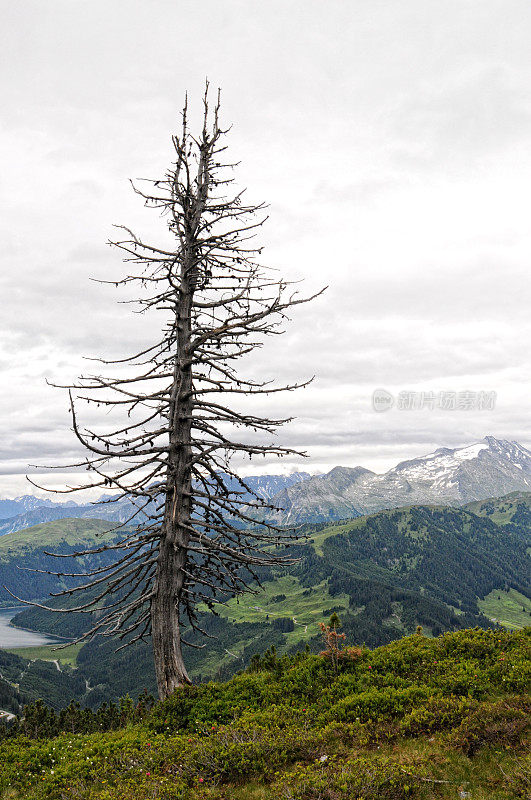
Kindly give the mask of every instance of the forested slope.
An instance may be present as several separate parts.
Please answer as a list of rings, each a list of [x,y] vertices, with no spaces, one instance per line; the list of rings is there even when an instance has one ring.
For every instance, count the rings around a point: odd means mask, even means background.
[[[41,524],[22,530],[13,532],[0,537],[0,601],[12,603],[13,599],[5,587],[18,596],[26,600],[38,600],[59,589],[75,585],[81,580],[67,577],[57,578],[45,572],[80,573],[90,567],[109,563],[110,556],[107,552],[78,559],[70,558],[68,554],[97,546],[118,536],[119,532],[111,531],[112,523],[102,520],[69,518]],[[54,552],[68,557],[57,558],[50,554]]]
[[[487,627],[496,625],[482,614],[477,601],[494,590],[508,589],[528,595],[529,495],[510,496],[481,503],[476,510],[417,506],[381,512],[336,526],[315,525],[306,527],[310,542],[292,549],[300,561],[288,569],[263,572],[263,588],[258,594],[230,600],[219,608],[219,617],[204,613],[200,622],[213,638],[193,642],[206,645],[203,650],[188,649],[187,659],[193,679],[226,678],[249,663],[250,657],[274,644],[280,652],[289,652],[308,644],[314,652],[319,646],[318,623],[335,609],[339,612],[350,641],[375,647],[414,631],[419,623],[429,635],[471,626]],[[136,697],[144,689],[155,690],[150,644],[137,644],[132,651],[115,652],[116,642],[99,639],[84,646],[78,655],[78,668],[89,683],[92,692],[81,697],[93,707],[105,697],[116,699],[127,691]],[[15,624],[61,635],[79,636],[90,623],[90,617],[75,614],[67,616],[29,608],[16,617]]]

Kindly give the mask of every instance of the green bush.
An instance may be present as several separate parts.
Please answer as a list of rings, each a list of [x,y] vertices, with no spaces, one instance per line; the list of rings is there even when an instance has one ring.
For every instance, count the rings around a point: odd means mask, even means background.
[[[351,721],[358,720],[364,722],[371,720],[376,720],[401,717],[414,706],[427,700],[430,693],[428,688],[413,686],[403,689],[396,689],[392,687],[388,687],[381,689],[375,688],[346,697],[330,709],[330,715],[334,718],[344,721]]]
[[[339,762],[335,759],[319,760],[308,766],[299,766],[281,779],[275,787],[279,791],[277,796],[288,800],[410,800],[421,795],[419,788],[419,781],[389,760],[381,757],[367,758],[358,757]]]
[[[522,744],[523,734],[528,731],[531,723],[531,701],[525,697],[513,697],[498,701],[494,703],[485,703],[469,713],[451,735],[451,742],[469,756],[473,756],[479,749],[487,745],[500,745],[516,748]]]
[[[412,736],[426,735],[453,728],[462,721],[463,717],[478,707],[478,701],[469,698],[445,697],[438,697],[430,700],[418,707],[414,708],[401,719],[399,729],[402,734]]]
[[[233,786],[245,787],[247,781],[261,782],[268,800],[355,800],[451,797],[458,791],[453,764],[486,749],[479,762],[490,780],[479,795],[504,800],[526,796],[526,773],[520,747],[524,740],[531,706],[526,698],[529,631],[513,632],[467,630],[432,639],[415,635],[371,651],[364,648],[357,659],[339,664],[337,676],[326,659],[306,653],[280,657],[271,650],[254,667],[223,684],[211,683],[183,688],[151,710],[147,695],[138,704],[125,697],[120,705],[105,705],[94,713],[74,703],[59,715],[40,703],[27,707],[25,720],[8,731],[0,744],[0,799],[5,800],[201,800],[222,800],[238,795]],[[451,795],[438,793],[438,769],[450,783]],[[509,753],[512,747],[516,764],[499,761]]]

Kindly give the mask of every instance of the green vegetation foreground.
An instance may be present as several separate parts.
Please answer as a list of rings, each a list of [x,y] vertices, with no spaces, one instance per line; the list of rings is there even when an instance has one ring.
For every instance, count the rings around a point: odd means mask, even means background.
[[[525,739],[529,722],[530,628],[516,632],[474,629],[448,633],[433,640],[417,634],[373,650],[347,647],[328,628],[324,653],[277,657],[274,650],[254,659],[250,669],[227,682],[186,687],[152,709],[122,705],[122,727],[110,731],[117,720],[74,708],[60,720],[64,732],[51,736],[58,719],[32,708],[17,735],[8,736],[0,744],[0,795],[3,800],[85,798],[93,800],[200,800],[333,800],[471,797],[475,800],[505,800],[528,797],[531,786],[529,757]]]

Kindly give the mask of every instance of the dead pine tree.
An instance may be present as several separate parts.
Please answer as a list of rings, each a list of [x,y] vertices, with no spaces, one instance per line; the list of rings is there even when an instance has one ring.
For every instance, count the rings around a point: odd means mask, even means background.
[[[300,297],[291,285],[257,262],[261,251],[254,239],[265,220],[264,205],[246,204],[244,192],[233,190],[233,164],[227,163],[224,131],[219,122],[219,98],[209,107],[208,84],[203,100],[203,122],[198,136],[190,133],[186,103],[179,134],[172,137],[176,160],[162,179],[132,185],[147,207],[159,210],[167,222],[171,245],[157,246],[120,227],[123,237],[112,243],[134,267],[117,285],[139,285],[139,310],[163,312],[165,323],[158,340],[138,353],[119,361],[97,360],[116,367],[119,377],[85,376],[69,388],[74,433],[89,453],[84,461],[69,467],[86,467],[90,479],[81,487],[65,488],[64,493],[99,487],[115,490],[105,502],[131,501],[131,513],[112,542],[78,552],[79,557],[114,549],[117,557],[111,563],[85,574],[88,578],[68,593],[90,591],[89,599],[68,610],[87,614],[100,605],[99,617],[82,639],[99,634],[120,636],[126,645],[151,635],[159,697],[164,698],[189,680],[182,653],[183,630],[200,630],[197,609],[201,603],[212,609],[217,601],[250,589],[259,568],[287,561],[280,548],[294,539],[294,534],[266,522],[269,506],[237,475],[233,457],[296,454],[292,449],[264,442],[288,419],[269,419],[249,412],[250,402],[238,411],[238,399],[297,389],[306,382],[279,386],[242,377],[237,363],[263,345],[264,337],[281,333],[290,308],[314,298]],[[83,428],[77,411],[81,400],[123,413],[125,421],[110,433]]]

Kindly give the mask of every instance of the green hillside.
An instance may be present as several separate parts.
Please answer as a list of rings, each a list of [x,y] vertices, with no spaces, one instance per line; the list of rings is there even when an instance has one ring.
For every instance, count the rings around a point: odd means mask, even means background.
[[[65,555],[80,550],[87,549],[116,538],[118,532],[110,532],[111,523],[101,520],[71,518],[41,524],[22,530],[13,532],[0,537],[0,602],[12,604],[12,596],[2,587],[7,586],[14,594],[28,600],[40,600],[59,588],[75,585],[75,579],[64,578],[60,580],[53,576],[29,570],[46,570],[68,572],[79,572],[86,568],[107,563],[113,558],[112,554],[101,554],[80,559],[66,558],[54,558],[49,552]]]
[[[514,492],[502,497],[472,502],[465,505],[464,508],[479,516],[487,517],[497,524],[504,525],[511,523],[529,526],[531,522],[531,492]]]
[[[519,497],[510,496],[478,506],[479,516],[467,509],[443,507],[410,507],[380,512],[339,525],[307,527],[310,542],[292,548],[299,561],[291,567],[264,571],[258,593],[230,599],[218,609],[219,617],[204,613],[200,621],[213,637],[203,650],[187,650],[186,659],[194,679],[226,678],[249,663],[253,655],[274,644],[280,652],[291,652],[307,642],[312,650],[318,649],[318,622],[335,610],[339,611],[350,641],[374,647],[414,632],[419,623],[427,634],[436,636],[444,631],[474,626],[527,624],[529,619],[514,607],[510,615],[494,607],[501,592],[513,592],[512,598],[528,595],[529,558],[526,553],[529,542],[529,528],[524,512],[530,507]],[[114,654],[115,644],[109,640],[98,640],[82,647],[77,656],[77,665],[93,689],[90,705],[104,695],[115,699],[129,691],[136,697],[144,687],[154,691],[154,677],[149,643],[136,645],[133,651]],[[58,615],[38,609],[26,609],[14,621],[21,626],[66,636],[80,635],[91,622],[87,615]],[[500,525],[491,520],[510,509],[510,522]],[[60,658],[60,652],[50,650],[48,658]],[[205,644],[199,637],[192,636],[192,642]],[[89,521],[98,527],[106,523]]]
[[[53,708],[60,709],[69,703],[72,698],[83,699],[87,692],[85,678],[80,671],[73,669],[65,663],[60,665],[49,661],[39,660],[30,660],[13,653],[0,650],[0,709],[14,713],[20,713],[25,704],[41,699]]]
[[[65,546],[91,545],[97,542],[103,542],[112,540],[116,533],[109,533],[113,523],[102,520],[67,518],[41,524],[10,533],[0,537],[0,562],[7,561],[16,556],[24,556],[35,550],[48,549],[52,546]]]
[[[94,618],[101,614],[97,607],[92,613],[77,614],[73,613],[67,615],[42,608],[28,606],[18,613],[12,620],[12,624],[17,627],[34,630],[49,634],[54,636],[73,639],[83,634],[92,626]],[[82,602],[87,603],[90,597],[96,597],[95,591],[83,590],[83,595],[77,594],[66,596],[44,598],[44,603],[49,609],[58,608],[74,608]],[[103,604],[103,600],[96,604],[99,608]]]
[[[303,652],[279,659],[273,651],[254,659],[251,668],[226,683],[211,683],[179,690],[168,700],[151,709],[145,699],[135,706],[125,701],[118,707],[103,706],[96,714],[71,707],[59,716],[38,705],[27,708],[24,722],[12,729],[0,744],[0,796],[6,800],[139,800],[409,800],[511,800],[528,798],[530,786],[528,735],[531,706],[529,700],[531,669],[529,629],[517,632],[463,630],[432,639],[418,634],[371,651],[347,646],[325,647],[320,656]]]
[[[345,533],[326,539],[323,546],[324,557],[335,570],[362,579],[370,579],[416,591],[458,609],[472,613],[478,612],[476,600],[504,582],[525,591],[528,575],[529,562],[526,554],[529,532],[500,527],[488,519],[482,519],[466,511],[444,507],[418,506],[382,512],[353,522]]]
[[[526,549],[530,530],[522,526],[501,527],[485,517],[480,518],[465,510],[442,507],[409,507],[376,513],[338,526],[324,527],[312,536],[311,545],[295,548],[302,561],[289,572],[274,571],[259,594],[231,600],[218,613],[231,622],[260,621],[273,626],[278,619],[294,619],[294,630],[284,632],[288,648],[315,636],[315,623],[322,611],[340,610],[351,639],[374,646],[414,631],[419,623],[435,635],[449,629],[479,624],[485,627],[491,624],[477,603],[496,587],[513,586],[525,592],[528,583],[529,565]],[[239,652],[236,641],[232,651]]]
[[[496,589],[492,591],[483,599],[477,602],[483,614],[493,621],[509,628],[522,628],[531,625],[531,599],[513,589],[506,591]]]

